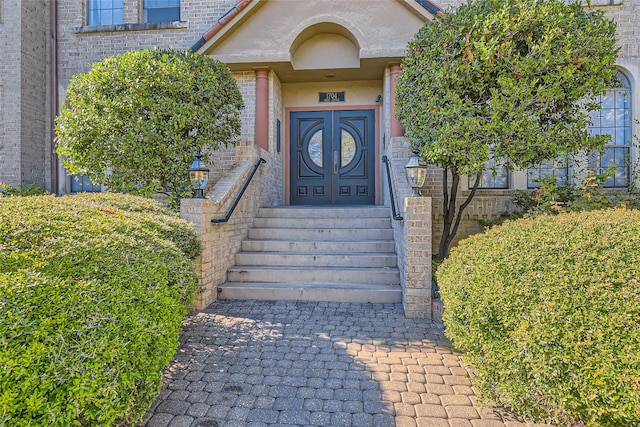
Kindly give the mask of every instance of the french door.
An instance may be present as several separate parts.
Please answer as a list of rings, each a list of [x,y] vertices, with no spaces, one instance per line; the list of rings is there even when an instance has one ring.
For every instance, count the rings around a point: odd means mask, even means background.
[[[336,110],[334,111],[292,112],[290,118],[290,205],[373,205],[375,201],[375,116],[374,110]]]

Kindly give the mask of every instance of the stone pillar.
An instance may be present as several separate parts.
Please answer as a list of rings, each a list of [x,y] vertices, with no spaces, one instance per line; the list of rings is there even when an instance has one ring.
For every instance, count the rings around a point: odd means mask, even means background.
[[[405,265],[402,282],[403,288],[403,303],[405,315],[410,318],[432,318],[432,303],[431,292],[432,272],[431,268],[432,252],[431,240],[432,236],[432,206],[430,197],[405,197],[404,202],[404,261]]]
[[[256,108],[255,131],[255,143],[266,151],[269,151],[269,79],[269,68],[255,68],[256,76]]]
[[[390,88],[391,98],[390,102],[391,128],[391,137],[404,136],[404,130],[400,124],[400,122],[395,118],[396,110],[396,102],[395,93],[396,83],[396,79],[398,75],[401,71],[401,67],[399,63],[390,64]]]

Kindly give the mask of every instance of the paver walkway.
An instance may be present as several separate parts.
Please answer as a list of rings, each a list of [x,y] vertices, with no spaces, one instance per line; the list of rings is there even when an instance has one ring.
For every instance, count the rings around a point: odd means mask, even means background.
[[[147,416],[146,427],[301,426],[456,426],[493,427],[534,425],[502,420],[499,416],[477,406],[468,373],[444,336],[441,325],[425,320],[406,319],[400,304],[352,304],[312,302],[220,301],[186,319],[179,349],[174,361],[166,371],[167,384]]]

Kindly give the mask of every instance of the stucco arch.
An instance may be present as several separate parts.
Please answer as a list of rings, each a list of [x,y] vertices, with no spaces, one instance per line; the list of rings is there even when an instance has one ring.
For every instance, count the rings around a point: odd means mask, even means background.
[[[319,22],[308,27],[299,33],[291,44],[289,51],[291,56],[291,63],[294,69],[301,70],[339,68],[360,68],[360,45],[355,35],[346,28],[333,22]]]
[[[284,38],[283,43],[290,47],[290,52],[294,52],[300,45],[313,36],[323,33],[331,33],[341,35],[349,40],[359,49],[362,47],[365,36],[355,23],[341,16],[326,14],[318,14],[299,21],[287,34]]]

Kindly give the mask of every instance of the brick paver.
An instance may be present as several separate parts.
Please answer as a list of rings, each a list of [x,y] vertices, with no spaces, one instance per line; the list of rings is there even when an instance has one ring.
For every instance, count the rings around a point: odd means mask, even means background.
[[[220,301],[186,319],[179,349],[172,364],[165,370],[166,384],[146,418],[145,427],[309,426],[442,426],[509,427],[534,425],[505,420],[488,409],[477,406],[468,373],[443,333],[441,325],[430,321],[405,318],[401,304],[360,304],[313,302]]]

